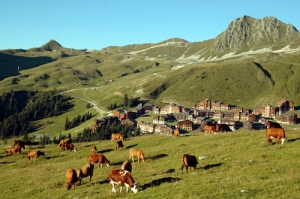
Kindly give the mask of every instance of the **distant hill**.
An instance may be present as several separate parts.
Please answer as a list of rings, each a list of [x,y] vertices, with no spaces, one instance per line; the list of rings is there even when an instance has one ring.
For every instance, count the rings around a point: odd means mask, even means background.
[[[189,42],[180,38],[172,38],[156,43],[133,44],[124,46],[109,46],[98,51],[77,50],[63,47],[55,40],[51,40],[40,47],[26,50],[18,49],[12,49],[0,51],[0,92],[9,88],[16,89],[48,89],[55,88],[63,90],[97,88],[98,93],[88,97],[101,102],[104,106],[108,106],[112,103],[120,104],[125,93],[129,96],[147,100],[151,103],[158,105],[166,103],[176,103],[189,106],[198,101],[207,98],[249,108],[257,107],[262,99],[271,104],[277,99],[287,98],[300,105],[300,35],[297,29],[290,24],[286,24],[273,17],[266,17],[262,19],[256,19],[249,16],[242,16],[229,23],[228,28],[221,33],[215,38],[200,42]]]

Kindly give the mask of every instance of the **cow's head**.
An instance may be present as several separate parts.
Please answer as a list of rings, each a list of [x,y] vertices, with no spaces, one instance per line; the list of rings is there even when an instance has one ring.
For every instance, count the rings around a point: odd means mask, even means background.
[[[138,184],[134,184],[131,188],[131,190],[135,193],[139,192],[138,191]]]

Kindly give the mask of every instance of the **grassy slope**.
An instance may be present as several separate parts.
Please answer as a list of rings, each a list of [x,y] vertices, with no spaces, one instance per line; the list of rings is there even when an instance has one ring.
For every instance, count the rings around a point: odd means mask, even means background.
[[[8,157],[0,155],[1,179],[1,196],[5,198],[63,198],[67,197],[92,198],[209,198],[296,198],[298,194],[300,178],[298,169],[300,165],[298,152],[299,130],[293,131],[289,129],[286,133],[290,141],[283,146],[279,145],[267,146],[264,131],[237,132],[217,135],[205,135],[194,132],[178,138],[155,134],[139,137],[125,141],[125,148],[118,152],[114,151],[114,143],[107,141],[88,143],[75,143],[78,149],[76,153],[67,152],[62,156],[56,145],[48,145],[44,148],[38,148],[46,153],[46,157],[30,161],[26,160],[26,152],[34,147],[30,147],[23,151],[21,155],[13,155]],[[133,163],[132,176],[139,185],[140,190],[136,195],[132,193],[112,194],[107,175],[108,171],[113,168],[120,168],[123,161],[128,158],[128,152],[131,147],[139,148],[144,151],[146,158],[146,163]],[[103,153],[111,162],[111,166],[94,170],[94,176],[90,184],[86,177],[81,185],[77,185],[76,189],[68,191],[65,188],[65,174],[68,168],[79,168],[86,163],[86,157],[90,152],[90,145],[96,145],[99,153]],[[192,173],[186,174],[181,174],[180,166],[181,158],[184,153],[192,154],[197,157],[207,155],[206,159],[200,160],[196,170]],[[0,148],[3,152],[7,146],[1,143]],[[12,144],[12,140],[8,140],[8,145]]]

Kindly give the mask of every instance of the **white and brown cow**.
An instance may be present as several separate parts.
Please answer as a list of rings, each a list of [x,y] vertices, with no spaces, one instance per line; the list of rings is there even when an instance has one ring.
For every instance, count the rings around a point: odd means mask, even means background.
[[[131,175],[127,170],[117,169],[111,169],[108,174],[112,188],[112,192],[115,193],[116,193],[115,187],[115,184],[120,184],[120,192],[121,194],[124,184],[126,187],[126,193],[128,193],[128,188],[131,187],[131,190],[135,193],[137,193],[138,192],[137,187],[134,180]]]
[[[272,139],[274,138],[278,140],[277,143],[279,144],[281,140],[282,145],[283,145],[285,140],[286,140],[285,132],[284,129],[280,128],[270,128],[266,130],[266,134],[268,143],[271,145],[272,145]]]
[[[197,158],[195,156],[187,154],[184,154],[182,158],[181,167],[182,173],[183,171],[184,166],[186,169],[186,174],[190,169],[192,167],[194,171],[196,169],[196,165],[198,164]]]

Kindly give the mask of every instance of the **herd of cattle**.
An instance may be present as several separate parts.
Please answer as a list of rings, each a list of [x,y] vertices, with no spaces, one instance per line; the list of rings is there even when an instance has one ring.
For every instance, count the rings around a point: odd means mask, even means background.
[[[278,144],[281,142],[282,145],[286,139],[285,132],[285,131],[280,124],[272,121],[267,121],[266,126],[267,127],[266,132],[267,141],[271,146],[272,144],[272,139],[277,139]],[[231,131],[230,127],[226,124],[218,124],[214,125],[212,124],[208,124],[210,125],[205,125],[203,129],[205,134],[205,135],[209,133],[212,134],[212,133],[217,134],[220,132],[229,132]]]
[[[133,163],[136,156],[139,163],[141,159],[141,161],[145,162],[145,156],[142,150],[133,148],[129,150],[129,157],[130,161],[126,160],[123,164],[121,169],[111,169],[108,174],[112,188],[112,192],[116,192],[115,188],[115,184],[120,184],[120,193],[124,185],[126,186],[126,192],[128,192],[129,186],[133,192],[137,193],[138,190],[134,180],[131,175],[132,169],[131,160]],[[75,184],[78,180],[81,185],[81,183],[83,178],[90,177],[88,181],[91,181],[93,174],[94,168],[94,164],[98,164],[98,168],[102,167],[103,164],[110,165],[110,161],[102,154],[97,154],[97,150],[96,146],[91,146],[91,154],[87,156],[87,163],[79,169],[68,169],[66,173],[66,187],[68,191],[72,186],[75,190]],[[268,121],[266,125],[267,125],[266,134],[268,144],[272,144],[272,139],[277,138],[277,142],[283,144],[286,139],[285,132],[279,123]],[[187,173],[191,168],[196,169],[198,162],[196,157],[192,155],[188,154],[184,154],[181,161],[181,169],[183,173],[183,168],[186,168]],[[224,125],[217,124],[216,126],[210,125],[204,126],[204,130],[205,134],[210,133],[226,132],[231,131],[229,127],[223,124]],[[4,151],[5,153],[10,155],[14,153],[21,153],[21,148],[25,149],[25,142],[20,140],[14,140],[14,146]],[[76,148],[73,143],[71,139],[62,139],[58,145],[62,152],[68,150],[76,152]],[[116,151],[124,147],[123,142],[124,140],[121,134],[112,134],[111,139],[112,141],[116,140]],[[38,150],[30,150],[27,154],[28,161],[32,158],[36,159],[40,156],[45,156],[45,154]],[[178,129],[174,131],[174,136],[178,137],[180,135],[180,131]]]

